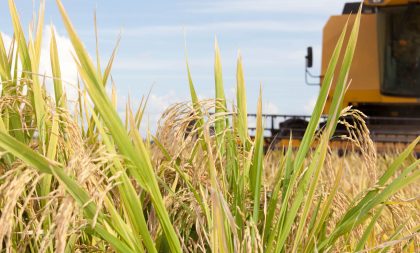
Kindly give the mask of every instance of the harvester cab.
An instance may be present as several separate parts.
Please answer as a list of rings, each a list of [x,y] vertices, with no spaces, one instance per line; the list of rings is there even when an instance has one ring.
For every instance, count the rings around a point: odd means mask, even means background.
[[[352,67],[349,74],[352,81],[344,98],[343,107],[350,105],[368,115],[367,121],[373,140],[377,142],[382,141],[396,142],[409,141],[420,135],[420,1],[396,0],[366,0],[362,9],[362,15],[358,43],[355,53]],[[325,73],[329,59],[340,34],[341,29],[348,18],[351,24],[361,3],[346,3],[342,14],[330,17],[325,26],[323,32],[322,62],[321,73]],[[324,113],[329,110],[331,100],[329,96]],[[331,92],[335,91],[333,86]]]
[[[420,1],[400,0],[364,0],[362,8],[362,14],[358,41],[349,75],[351,83],[343,100],[343,107],[350,106],[361,111],[368,116],[366,122],[369,128],[372,140],[379,145],[387,148],[394,145],[407,144],[420,135]],[[319,76],[311,74],[308,69],[312,67],[314,59],[311,46],[307,50],[305,72],[305,79],[308,83],[309,77],[313,80],[309,84],[321,84],[333,51],[344,26],[347,21],[352,25],[362,2],[345,3],[342,14],[330,16],[323,29],[321,72]],[[280,139],[288,138],[288,132],[301,132],[307,125],[306,118],[292,115],[287,116],[281,115],[285,121],[274,123],[273,119],[270,131],[275,138]],[[324,110],[325,115],[330,108],[335,87],[333,83]],[[277,120],[280,116],[272,115]],[[337,72],[334,76],[338,76]]]

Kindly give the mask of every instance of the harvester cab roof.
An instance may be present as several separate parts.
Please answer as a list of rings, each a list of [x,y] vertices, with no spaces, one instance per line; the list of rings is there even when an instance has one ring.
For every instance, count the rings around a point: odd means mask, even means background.
[[[389,6],[404,5],[420,3],[420,0],[364,0],[364,5],[369,6]]]

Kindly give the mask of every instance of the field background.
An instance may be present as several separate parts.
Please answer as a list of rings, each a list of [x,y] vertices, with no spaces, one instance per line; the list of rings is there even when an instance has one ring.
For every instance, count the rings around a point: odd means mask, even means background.
[[[1,86],[0,109],[0,252],[263,252],[416,252],[419,248],[419,198],[420,161],[413,150],[420,140],[420,136],[404,149],[384,154],[376,153],[361,112],[341,106],[357,40],[360,18],[358,14],[353,27],[345,26],[332,57],[306,132],[299,147],[264,153],[262,116],[263,98],[260,87],[256,108],[257,115],[255,136],[248,135],[248,108],[242,56],[237,57],[235,100],[233,104],[226,100],[220,50],[216,39],[214,45],[214,98],[199,100],[187,57],[185,64],[190,101],[174,104],[165,111],[157,125],[156,134],[142,134],[139,130],[144,123],[145,109],[149,103],[147,94],[134,108],[128,100],[122,118],[118,109],[118,94],[111,73],[117,49],[103,65],[98,53],[90,55],[60,0],[56,2],[74,52],[73,58],[79,75],[75,103],[68,103],[66,84],[61,75],[60,55],[54,29],[50,29],[50,55],[51,77],[39,73],[44,25],[44,1],[40,7],[27,35],[24,31],[14,0],[8,0],[14,36],[8,48],[0,39],[0,70]],[[347,123],[351,142],[359,148],[340,157],[328,146],[342,113],[354,117],[352,124]],[[321,130],[318,125],[332,81],[336,84],[328,121]],[[52,81],[52,89],[45,88],[46,80]],[[339,75],[335,78],[332,73],[339,66]]]

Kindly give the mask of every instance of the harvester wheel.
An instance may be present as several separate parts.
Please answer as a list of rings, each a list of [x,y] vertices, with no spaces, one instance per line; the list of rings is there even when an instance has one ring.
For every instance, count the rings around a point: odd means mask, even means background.
[[[279,138],[289,138],[292,133],[292,138],[298,138],[298,139],[302,138],[305,132],[308,125],[308,121],[298,118],[292,118],[284,121],[279,124],[280,129],[278,134]]]

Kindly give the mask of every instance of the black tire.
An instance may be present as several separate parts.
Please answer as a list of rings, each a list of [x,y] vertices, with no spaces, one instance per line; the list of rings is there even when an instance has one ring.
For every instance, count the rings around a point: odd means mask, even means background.
[[[285,121],[280,123],[279,126],[280,129],[278,134],[280,138],[289,138],[292,133],[292,138],[302,138],[305,132],[308,125],[308,121],[305,120],[300,118],[290,118],[292,119],[288,119]]]

